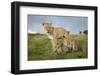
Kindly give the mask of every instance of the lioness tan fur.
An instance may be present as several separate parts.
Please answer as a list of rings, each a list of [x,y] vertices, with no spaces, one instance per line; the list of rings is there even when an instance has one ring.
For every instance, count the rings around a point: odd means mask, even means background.
[[[64,29],[65,28],[58,27],[54,27],[53,28],[52,23],[50,23],[44,22],[43,24],[44,28],[49,35],[50,37],[51,35],[54,39],[65,38],[63,37],[67,38],[69,33],[69,32]]]
[[[69,33],[69,31],[68,31],[63,28],[58,27],[60,28],[57,27],[53,27],[52,24],[53,23],[43,22],[43,26],[45,30],[47,33],[47,34],[51,40],[54,52],[55,52],[59,53],[63,51],[63,39],[66,38],[67,40]]]

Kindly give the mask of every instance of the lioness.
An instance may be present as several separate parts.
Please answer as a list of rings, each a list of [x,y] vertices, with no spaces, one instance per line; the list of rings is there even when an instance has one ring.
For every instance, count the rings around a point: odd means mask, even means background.
[[[47,34],[51,40],[54,52],[55,52],[59,53],[63,51],[63,39],[67,38],[65,39],[67,39],[69,34],[69,31],[68,31],[63,28],[58,27],[60,28],[57,27],[53,27],[52,24],[53,23],[43,22],[43,26],[45,30],[47,33]]]
[[[53,27],[52,24],[53,23],[43,22],[44,29],[46,30],[47,34],[53,38],[54,39],[65,38],[63,37],[68,38],[69,31],[65,30],[64,28],[58,27]]]

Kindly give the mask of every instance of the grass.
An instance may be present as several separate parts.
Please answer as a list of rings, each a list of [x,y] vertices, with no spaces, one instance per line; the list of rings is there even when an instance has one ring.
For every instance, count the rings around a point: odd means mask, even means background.
[[[87,45],[88,38],[87,40],[87,35],[70,35],[70,39],[74,39],[78,41],[80,43],[81,47],[81,49],[75,52],[71,52],[67,53],[56,54],[51,51],[53,51],[51,42],[47,35],[41,34],[28,34],[28,59],[29,61],[36,60],[47,60],[62,59],[74,59],[85,58],[89,57],[86,55],[88,55],[87,51],[87,47],[88,43]]]

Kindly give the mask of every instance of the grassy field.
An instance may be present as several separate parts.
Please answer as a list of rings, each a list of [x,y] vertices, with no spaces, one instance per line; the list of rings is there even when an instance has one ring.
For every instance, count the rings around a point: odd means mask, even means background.
[[[52,46],[52,45],[50,40],[47,35],[37,34],[28,34],[28,59],[29,61],[36,60],[46,60],[61,59],[72,59],[87,58],[88,56],[88,52],[87,54],[88,45],[87,47],[88,43],[87,45],[88,38],[87,40],[87,35],[72,35],[71,34],[70,39],[74,39],[78,40],[81,46],[81,50],[75,51],[77,52],[72,52],[66,53],[56,54],[52,53],[52,49],[53,51]]]

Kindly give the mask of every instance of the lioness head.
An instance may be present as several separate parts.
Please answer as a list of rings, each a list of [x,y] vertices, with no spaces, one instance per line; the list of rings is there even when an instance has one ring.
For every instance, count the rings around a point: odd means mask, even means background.
[[[43,22],[42,24],[47,33],[49,33],[50,34],[53,29],[52,23],[47,22]]]

